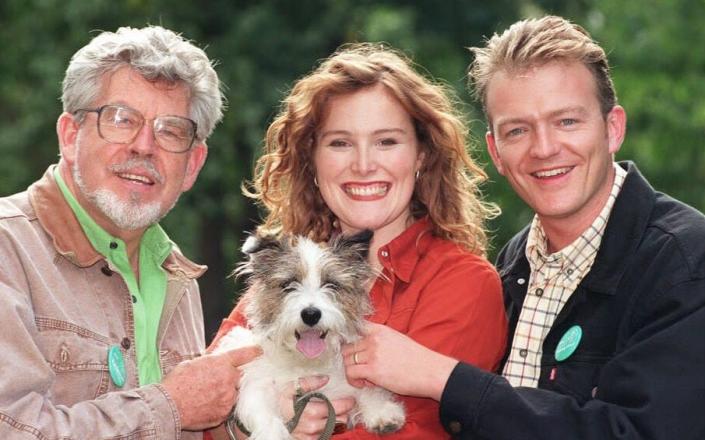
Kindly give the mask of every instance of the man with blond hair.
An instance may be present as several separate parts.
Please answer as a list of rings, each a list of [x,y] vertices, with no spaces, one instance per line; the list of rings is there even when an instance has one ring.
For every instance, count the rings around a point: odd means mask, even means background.
[[[202,439],[200,430],[221,423],[234,405],[239,375],[237,367],[257,354],[252,347],[219,355],[200,356],[204,353],[203,317],[197,281],[206,268],[187,260],[157,223],[172,208],[181,194],[192,187],[207,156],[206,140],[223,114],[219,79],[203,51],[170,30],[151,25],[143,29],[124,28],[100,34],[73,56],[64,78],[62,99],[64,110],[56,122],[61,159],[24,192],[0,199],[0,323],[0,439]]]
[[[508,351],[499,376],[430,351],[383,326],[372,326],[368,338],[346,349],[349,379],[366,379],[396,392],[440,400],[440,417],[448,432],[461,439],[705,439],[705,217],[698,211],[653,189],[632,162],[614,162],[626,132],[626,112],[617,102],[604,50],[580,27],[556,16],[518,21],[502,34],[493,36],[485,47],[472,49],[476,57],[469,72],[488,121],[487,146],[494,165],[523,200],[536,212],[532,222],[501,250],[497,264],[502,279],[510,327]]]

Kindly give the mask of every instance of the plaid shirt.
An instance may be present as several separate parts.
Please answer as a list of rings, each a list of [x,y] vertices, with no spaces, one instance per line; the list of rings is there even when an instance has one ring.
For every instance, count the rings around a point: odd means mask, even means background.
[[[531,269],[531,274],[527,291],[516,328],[510,353],[502,373],[512,386],[537,387],[539,378],[543,343],[557,316],[576,288],[589,271],[595,260],[611,210],[622,186],[627,172],[614,163],[615,177],[609,198],[599,215],[583,233],[567,247],[552,254],[548,254],[546,237],[537,216],[534,217],[527,240],[526,253]]]

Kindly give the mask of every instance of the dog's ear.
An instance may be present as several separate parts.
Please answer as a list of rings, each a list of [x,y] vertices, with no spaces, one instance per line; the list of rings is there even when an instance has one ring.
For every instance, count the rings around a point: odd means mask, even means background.
[[[247,257],[247,259],[238,264],[236,268],[230,275],[236,277],[255,273],[257,267],[262,267],[261,260],[267,260],[267,253],[263,251],[282,251],[282,242],[277,239],[275,235],[268,235],[252,234],[247,237],[241,249],[241,250]]]
[[[264,235],[252,234],[246,239],[241,249],[243,253],[251,257],[254,254],[266,249],[281,249],[281,242],[273,235]]]
[[[367,229],[350,236],[340,235],[334,239],[332,245],[334,252],[338,252],[347,250],[351,250],[357,253],[362,260],[366,260],[368,256],[370,243],[374,235],[373,231]]]

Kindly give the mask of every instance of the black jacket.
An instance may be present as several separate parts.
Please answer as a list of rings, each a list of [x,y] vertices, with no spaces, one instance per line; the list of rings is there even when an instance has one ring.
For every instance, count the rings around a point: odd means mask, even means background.
[[[600,439],[705,439],[705,217],[696,210],[661,193],[655,192],[631,162],[620,163],[628,174],[611,213],[595,263],[557,317],[544,343],[539,388],[511,387],[504,378],[461,363],[452,372],[441,399],[441,420],[448,431],[463,439]],[[500,253],[497,265],[502,278],[510,327],[509,347],[527,288],[530,270],[525,251],[528,227],[511,240]],[[575,352],[562,363],[553,357],[559,340],[572,325],[580,325],[584,334]]]

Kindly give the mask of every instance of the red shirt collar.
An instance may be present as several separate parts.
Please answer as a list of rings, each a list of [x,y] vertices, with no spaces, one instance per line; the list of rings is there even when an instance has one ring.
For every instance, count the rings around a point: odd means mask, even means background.
[[[431,241],[432,235],[432,225],[428,217],[428,215],[416,221],[398,236],[388,243],[378,249],[377,256],[382,265],[403,282],[409,282],[421,255],[424,254]]]

